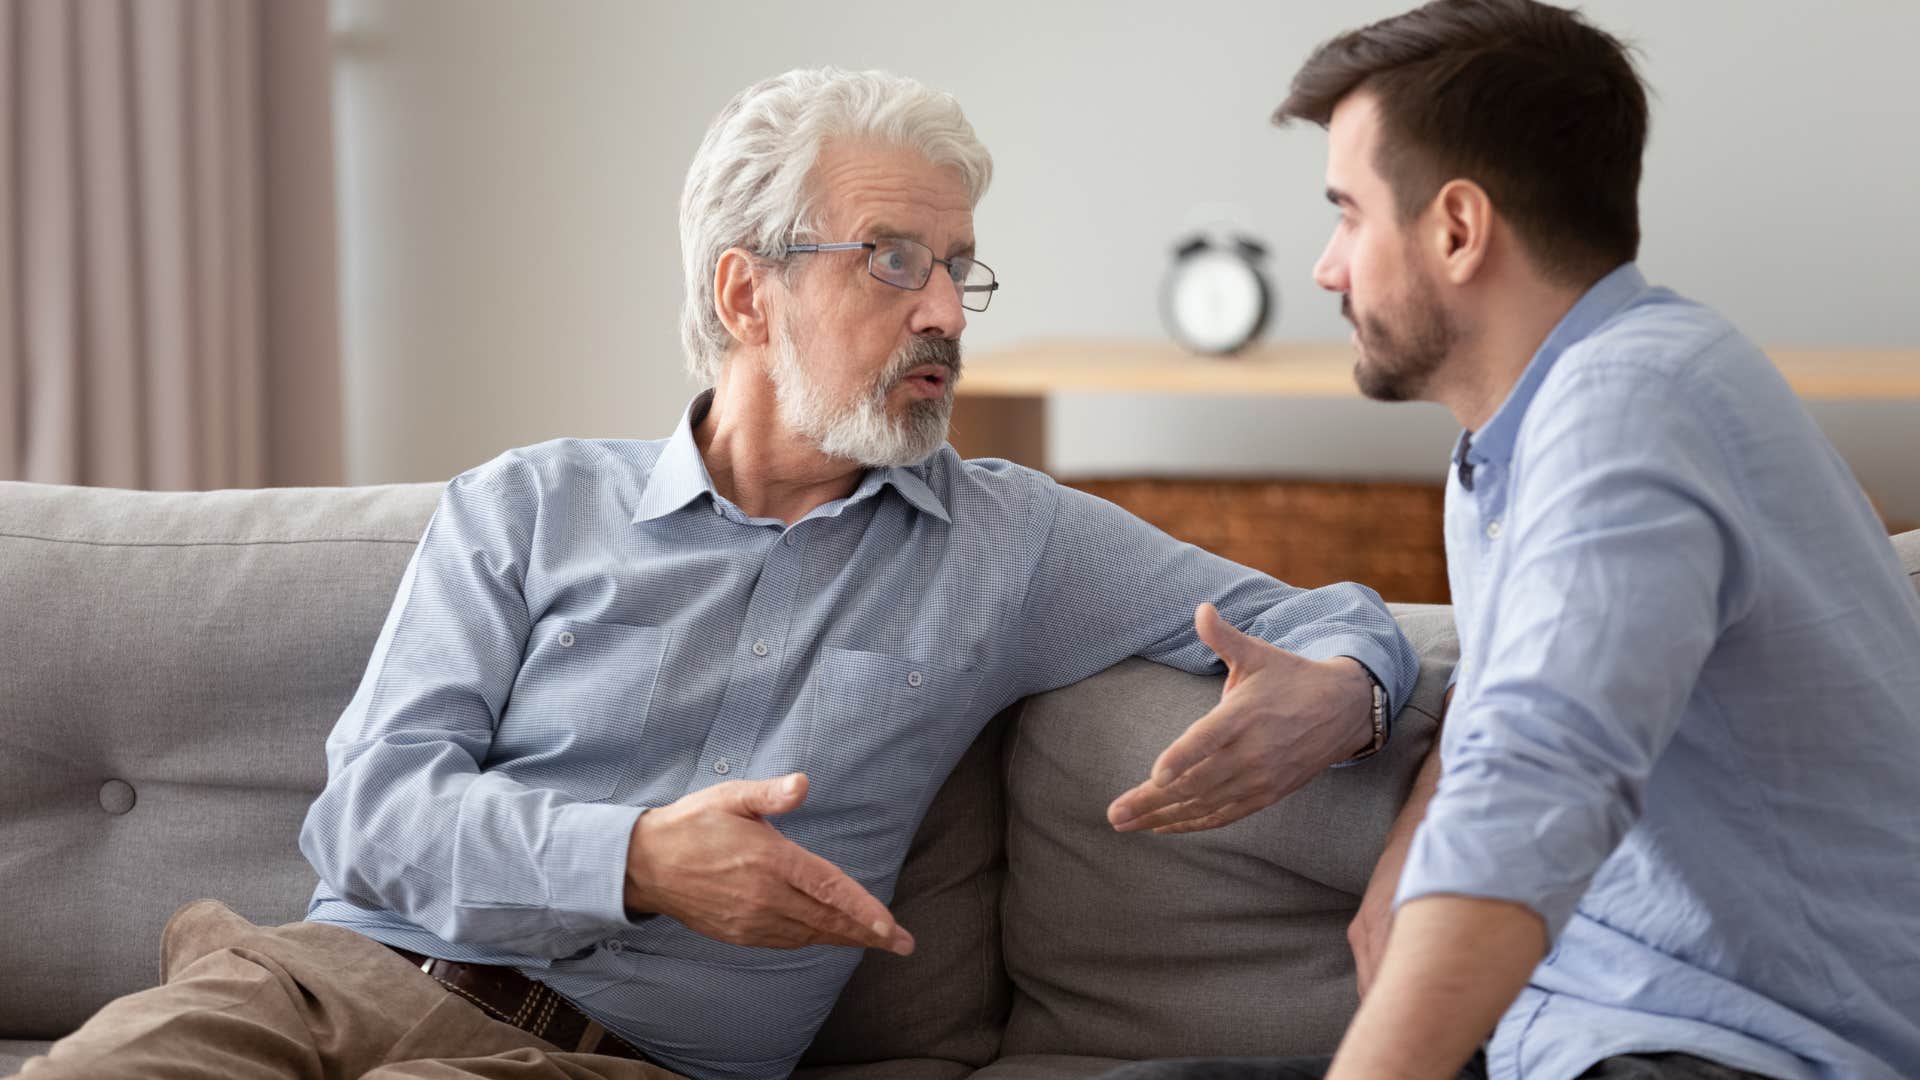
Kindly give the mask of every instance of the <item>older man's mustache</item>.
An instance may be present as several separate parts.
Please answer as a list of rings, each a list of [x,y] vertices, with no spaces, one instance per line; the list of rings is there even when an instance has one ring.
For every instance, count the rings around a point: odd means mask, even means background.
[[[946,367],[950,373],[950,381],[957,381],[962,368],[961,347],[958,339],[922,337],[913,340],[897,354],[883,385],[890,388],[903,380],[908,373],[925,366],[936,364]]]

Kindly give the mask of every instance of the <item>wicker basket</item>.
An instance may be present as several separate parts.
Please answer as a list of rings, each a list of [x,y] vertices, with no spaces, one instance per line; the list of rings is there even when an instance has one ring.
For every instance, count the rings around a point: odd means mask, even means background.
[[[1390,601],[1446,603],[1449,596],[1442,531],[1443,489],[1436,485],[1261,479],[1116,478],[1067,480],[1070,485],[1114,502],[1171,535],[1297,586],[1310,587],[1350,580],[1370,586]]]

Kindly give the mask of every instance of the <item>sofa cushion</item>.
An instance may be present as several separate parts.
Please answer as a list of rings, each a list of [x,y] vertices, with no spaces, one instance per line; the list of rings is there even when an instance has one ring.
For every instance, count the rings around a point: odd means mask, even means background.
[[[987,1068],[973,1074],[970,1080],[1087,1080],[1129,1063],[1118,1059],[1074,1055],[1017,1055],[1000,1059]]]
[[[0,1036],[51,1038],[66,1033],[108,1000],[154,982],[159,930],[177,904],[214,895],[255,921],[274,923],[300,918],[314,877],[296,845],[298,826],[325,777],[323,741],[359,679],[400,576],[437,497],[438,485],[346,489],[158,494],[6,483],[0,489],[0,823],[0,910],[7,914],[0,956]]]
[[[1000,791],[1003,735],[1022,706],[1017,704],[988,725],[937,793],[904,862],[891,911],[916,938],[916,951],[906,958],[869,950],[804,1057],[802,1065],[875,1062],[926,1056],[978,1067],[994,1060],[1012,991],[1002,964],[1000,908],[1004,869],[1005,816]]]
[[[1007,781],[1009,830],[1005,921],[1006,963],[1016,991],[1001,1052],[1130,1058],[1215,1054],[1300,1054],[1332,1052],[1356,1004],[1353,963],[1344,933],[1392,822],[1432,741],[1445,680],[1455,657],[1450,616],[1445,608],[1409,607],[1396,612],[1423,655],[1422,676],[1385,752],[1360,766],[1330,771],[1273,807],[1220,830],[1172,836],[1115,833],[1104,819],[1108,802],[1143,778],[1162,749],[1217,702],[1222,679],[1187,675],[1141,661],[1129,661],[1098,677],[1031,700],[1011,737]]]
[[[52,1043],[46,1040],[18,1040],[0,1039],[0,1076],[11,1076],[19,1070],[26,1060],[32,1057],[44,1055]]]
[[[792,1074],[793,1080],[961,1080],[974,1074],[974,1068],[956,1062],[929,1058],[895,1059],[865,1064],[831,1065],[803,1067]]]

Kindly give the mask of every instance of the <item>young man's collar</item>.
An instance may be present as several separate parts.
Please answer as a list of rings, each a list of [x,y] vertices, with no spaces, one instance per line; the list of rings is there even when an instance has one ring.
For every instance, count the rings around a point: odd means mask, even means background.
[[[1587,337],[1648,289],[1647,281],[1633,262],[1620,265],[1589,288],[1548,335],[1498,410],[1478,431],[1463,436],[1456,450],[1456,462],[1460,461],[1460,449],[1464,449],[1465,464],[1470,467],[1493,463],[1505,464],[1511,457],[1514,442],[1528,406],[1563,351]]]

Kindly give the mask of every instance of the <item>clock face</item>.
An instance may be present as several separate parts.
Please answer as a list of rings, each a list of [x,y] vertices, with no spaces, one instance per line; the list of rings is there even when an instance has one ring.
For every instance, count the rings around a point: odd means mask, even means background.
[[[1176,263],[1166,299],[1168,316],[1178,337],[1187,345],[1202,352],[1229,352],[1245,344],[1258,329],[1264,318],[1266,299],[1256,269],[1237,253],[1221,250],[1209,250],[1196,253]]]

